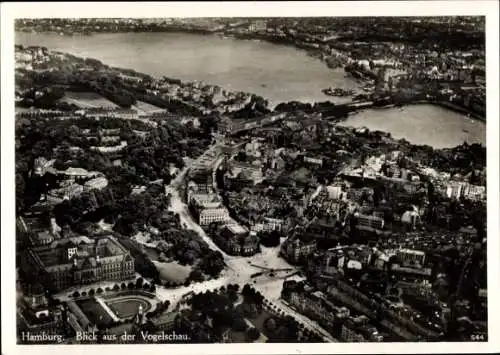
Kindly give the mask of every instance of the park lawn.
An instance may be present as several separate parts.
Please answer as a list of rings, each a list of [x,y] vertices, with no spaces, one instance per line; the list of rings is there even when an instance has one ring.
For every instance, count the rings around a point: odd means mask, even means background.
[[[166,262],[152,261],[159,272],[160,279],[164,281],[169,281],[176,282],[180,283],[185,281],[189,276],[192,270],[192,266],[187,266],[181,265],[175,261],[170,262]]]
[[[96,93],[92,92],[72,92],[70,91],[65,93],[64,97],[60,100],[72,104],[74,104],[83,109],[88,108],[116,108],[120,107],[111,101]]]
[[[146,113],[149,113],[164,110],[159,107],[153,105],[142,101],[137,101],[135,105],[134,105],[137,109],[138,111],[142,111]]]
[[[95,324],[99,327],[106,327],[113,322],[112,318],[108,313],[98,302],[93,299],[85,299],[87,300],[77,301],[78,306],[80,307],[83,312],[88,318],[91,323]]]
[[[140,304],[141,306],[142,304],[144,313],[148,312],[152,305],[141,299],[133,298],[128,299],[118,299],[106,302],[106,305],[114,312],[116,316],[123,319],[135,316],[138,312]]]

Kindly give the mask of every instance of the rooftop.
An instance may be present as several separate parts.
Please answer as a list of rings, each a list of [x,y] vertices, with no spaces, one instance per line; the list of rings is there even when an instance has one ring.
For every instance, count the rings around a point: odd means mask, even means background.
[[[234,234],[243,234],[247,232],[246,228],[238,224],[230,224],[226,225],[226,228]]]
[[[75,168],[71,167],[67,169],[63,172],[67,175],[87,175],[88,173],[89,172],[85,169],[81,168]]]
[[[56,240],[49,245],[33,248],[31,251],[37,258],[44,267],[56,267],[60,265],[66,265],[70,264],[68,249],[76,248],[74,255],[76,255],[78,265],[86,261],[92,263],[97,262],[97,258],[104,258],[126,254],[126,250],[116,241],[110,237],[105,237],[95,240],[90,239],[84,235],[79,237],[67,238]]]
[[[398,251],[402,253],[417,255],[425,255],[425,252],[417,250],[409,249],[399,249]]]

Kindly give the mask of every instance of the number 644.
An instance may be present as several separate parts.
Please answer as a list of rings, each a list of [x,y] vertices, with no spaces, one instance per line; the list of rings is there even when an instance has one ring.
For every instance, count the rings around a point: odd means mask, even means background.
[[[474,341],[483,341],[485,338],[486,337],[482,334],[475,334],[471,335],[471,340]]]

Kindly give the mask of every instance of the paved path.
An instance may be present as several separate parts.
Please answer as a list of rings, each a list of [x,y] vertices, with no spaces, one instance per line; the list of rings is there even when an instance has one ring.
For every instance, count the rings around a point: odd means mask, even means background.
[[[101,297],[95,297],[96,300],[101,306],[115,322],[116,322],[120,321],[120,317],[119,319],[116,315],[108,306],[102,299]]]

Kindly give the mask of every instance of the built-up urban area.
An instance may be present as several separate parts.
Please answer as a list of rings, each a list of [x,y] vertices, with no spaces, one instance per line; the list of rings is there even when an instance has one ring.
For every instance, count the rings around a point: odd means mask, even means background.
[[[484,20],[457,17],[452,19],[296,19],[126,20],[122,19],[68,20],[22,20],[17,23],[18,30],[55,31],[67,35],[108,31],[190,31],[284,42],[304,48],[333,67],[342,66],[366,85],[348,104],[287,102],[270,109],[265,98],[246,92],[231,92],[207,83],[188,83],[166,76],[159,78],[46,48],[16,46],[16,240],[18,341],[22,343],[273,342],[391,342],[487,340],[486,227],[486,147],[465,143],[454,148],[436,149],[393,138],[389,133],[336,125],[351,113],[366,107],[433,103],[485,120],[484,51]],[[374,22],[368,31],[366,21]]]

